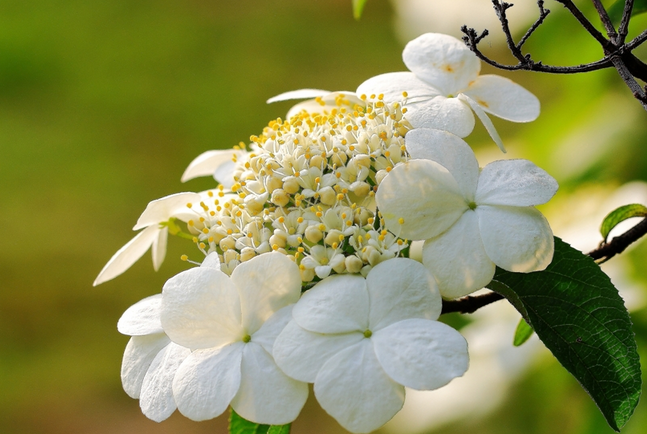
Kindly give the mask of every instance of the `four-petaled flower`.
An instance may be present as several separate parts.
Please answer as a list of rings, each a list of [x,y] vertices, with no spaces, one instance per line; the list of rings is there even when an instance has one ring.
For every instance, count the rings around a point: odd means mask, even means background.
[[[255,423],[280,425],[292,422],[300,412],[308,395],[307,385],[285,375],[276,365],[271,355],[274,340],[289,319],[292,304],[298,300],[301,292],[301,280],[298,266],[284,255],[274,252],[261,255],[239,265],[229,277],[220,270],[218,255],[213,253],[206,257],[201,266],[187,270],[168,280],[164,286],[162,295],[161,322],[165,332],[173,342],[191,349],[191,353],[178,368],[173,381],[173,393],[179,412],[194,420],[204,420],[216,417],[225,411],[229,405],[242,417]]]
[[[423,249],[423,262],[436,278],[442,297],[457,298],[468,294],[487,285],[494,275],[495,265],[512,272],[529,272],[543,270],[551,263],[554,249],[553,236],[547,221],[534,206],[547,202],[557,192],[557,181],[530,161],[518,159],[495,161],[481,170],[471,148],[461,139],[446,132],[422,128],[410,131],[406,138],[406,146],[413,160],[394,168],[382,182],[376,196],[376,201],[388,228],[398,236],[412,240],[426,240]]]
[[[279,367],[292,377],[305,382],[314,382],[314,392],[321,406],[343,426],[353,432],[369,432],[382,426],[400,410],[404,402],[405,386],[421,390],[432,390],[443,386],[466,371],[468,365],[467,344],[463,337],[451,327],[436,321],[441,311],[442,303],[433,278],[421,264],[410,259],[394,258],[375,266],[365,278],[355,275],[339,275],[326,278],[305,293],[292,310],[292,319],[274,342],[274,356]]]
[[[501,150],[505,152],[503,144],[486,112],[507,120],[517,122],[528,122],[538,118],[540,106],[538,99],[524,88],[508,79],[497,75],[479,75],[480,61],[461,41],[448,35],[427,33],[409,42],[403,52],[403,61],[411,72],[398,72],[379,75],[369,79],[360,85],[357,90],[358,95],[383,94],[385,101],[401,101],[404,93],[406,97],[407,118],[414,128],[436,128],[464,137],[471,133],[475,123],[472,110],[475,112]]]
[[[190,353],[190,349],[183,347],[172,342],[164,332],[160,322],[161,294],[145,298],[126,310],[117,324],[118,332],[132,336],[125,349],[122,362],[121,375],[123,388],[129,396],[140,401],[140,406],[144,415],[158,423],[166,419],[177,409],[173,395],[172,384],[175,373],[180,364]]]

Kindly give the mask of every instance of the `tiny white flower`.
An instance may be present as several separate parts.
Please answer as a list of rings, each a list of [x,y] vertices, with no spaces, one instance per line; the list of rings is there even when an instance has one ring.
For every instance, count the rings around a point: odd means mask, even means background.
[[[355,275],[337,275],[326,278],[305,293],[293,309],[291,319],[274,343],[274,357],[280,368],[293,378],[307,382],[314,382],[314,392],[321,406],[343,426],[353,432],[370,432],[382,426],[400,410],[404,402],[405,386],[422,390],[432,390],[443,386],[466,371],[468,365],[467,344],[463,337],[451,327],[436,321],[441,311],[442,302],[433,278],[421,264],[410,259],[394,258],[375,266],[365,278]]]
[[[134,399],[139,399],[142,412],[149,418],[155,421],[160,422],[168,418],[177,408],[172,391],[172,381],[179,365],[191,352],[188,348],[182,347],[172,342],[163,331],[160,320],[161,293],[144,299],[127,309],[118,322],[118,331],[131,336],[124,353],[121,371],[122,384],[127,394]]]
[[[427,33],[409,42],[403,52],[403,61],[411,72],[398,72],[379,75],[364,82],[357,89],[358,95],[384,94],[384,101],[401,101],[405,92],[407,110],[406,117],[414,127],[437,128],[464,137],[471,133],[475,123],[472,110],[475,112],[501,150],[505,152],[503,144],[487,113],[513,122],[528,122],[538,118],[540,106],[538,99],[524,88],[508,79],[497,75],[480,75],[480,61],[465,45],[462,41],[448,35]]]
[[[557,181],[530,161],[520,159],[496,161],[487,165],[480,171],[478,163],[470,147],[462,140],[446,132],[422,128],[410,131],[406,138],[406,145],[413,160],[394,168],[381,183],[376,196],[376,202],[385,220],[386,227],[399,237],[414,240],[426,240],[423,249],[423,262],[436,278],[442,295],[451,298],[462,297],[490,283],[497,266],[512,272],[531,272],[545,269],[552,260],[554,248],[552,232],[545,218],[533,206],[547,202],[558,189]]]
[[[158,270],[165,258],[168,235],[168,227],[164,224],[172,218],[177,218],[186,222],[192,215],[186,204],[200,201],[202,196],[198,193],[187,192],[174,194],[150,202],[138,220],[133,230],[145,229],[138,234],[130,241],[115,253],[96,278],[93,284],[95,286],[110,280],[123,273],[135,263],[152,246],[152,256],[154,269]]]
[[[298,300],[301,290],[300,271],[295,263],[280,253],[262,254],[238,265],[229,277],[220,270],[217,254],[211,253],[201,266],[185,271],[167,281],[163,289],[161,320],[164,330],[173,342],[194,350],[178,368],[173,383],[173,392],[179,411],[192,420],[209,420],[223,413],[229,405],[244,418],[257,423],[279,425],[291,422],[296,418],[307,398],[307,385],[286,376],[276,365],[271,355],[274,339],[288,321],[293,303]]]

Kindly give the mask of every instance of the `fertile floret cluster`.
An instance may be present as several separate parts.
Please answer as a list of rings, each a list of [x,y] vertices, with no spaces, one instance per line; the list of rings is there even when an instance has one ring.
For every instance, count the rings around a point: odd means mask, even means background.
[[[161,293],[130,307],[119,322],[119,331],[132,337],[124,355],[122,380],[128,395],[139,399],[145,415],[160,422],[177,409],[194,421],[216,417],[230,406],[243,418],[262,424],[288,424],[296,418],[307,397],[307,383],[314,383],[314,392],[322,407],[351,432],[369,432],[378,428],[399,411],[404,401],[404,386],[427,391],[442,387],[468,368],[467,343],[457,331],[437,321],[445,298],[461,297],[489,284],[496,266],[516,273],[542,270],[551,262],[554,248],[551,228],[534,206],[550,200],[558,186],[549,174],[526,160],[500,160],[481,169],[471,149],[463,139],[474,127],[473,109],[502,149],[502,144],[485,111],[517,122],[535,119],[539,107],[535,96],[509,80],[492,76],[478,77],[479,63],[472,53],[451,37],[427,33],[406,47],[404,61],[413,72],[386,74],[367,80],[356,93],[307,89],[279,95],[271,100],[314,98],[293,107],[286,120],[275,119],[257,136],[229,150],[206,151],[191,163],[181,179],[210,175],[219,183],[214,189],[198,193],[179,193],[150,202],[134,228],[142,231],[114,255],[95,280],[96,285],[123,273],[151,247],[156,270],[163,262],[169,233],[192,240],[204,257],[196,266],[168,280]],[[410,241],[424,241],[422,261],[409,258]]]

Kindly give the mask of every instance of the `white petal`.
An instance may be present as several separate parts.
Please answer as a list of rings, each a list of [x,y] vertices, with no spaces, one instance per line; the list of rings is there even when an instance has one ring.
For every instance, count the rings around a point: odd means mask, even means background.
[[[405,116],[414,128],[432,128],[446,131],[461,137],[465,137],[472,132],[475,124],[475,120],[469,105],[458,98],[448,98],[444,96],[437,96],[428,100],[421,100],[420,103],[409,103],[405,106],[408,110]]]
[[[539,116],[540,110],[540,102],[534,95],[521,86],[506,78],[496,75],[481,75],[463,92],[479,104],[480,107],[485,111],[503,119],[516,122],[529,122],[534,120]]]
[[[374,332],[389,325],[407,318],[414,318],[437,319],[442,309],[442,301],[437,286],[433,277],[422,264],[411,259],[399,258],[393,258],[383,262],[372,268],[366,278],[368,288],[370,304],[369,329]]]
[[[236,163],[230,160],[224,162],[218,166],[215,170],[213,174],[213,178],[220,184],[227,189],[229,189],[236,183],[233,176],[234,170],[236,167]]]
[[[121,378],[123,387],[126,393],[131,397],[136,399],[139,398],[142,385],[145,375],[151,364],[159,352],[171,342],[169,338],[163,333],[143,336],[136,336],[130,339],[125,349],[121,369]]]
[[[172,343],[160,351],[152,363],[144,378],[140,398],[140,406],[144,415],[158,423],[168,418],[174,412],[177,407],[173,396],[172,383],[176,372],[181,363],[191,354],[191,350]]]
[[[138,230],[145,227],[153,225],[157,225],[162,222],[166,222],[177,213],[185,210],[188,203],[199,203],[201,197],[199,193],[185,192],[183,193],[176,193],[150,202],[139,218],[133,230]]]
[[[387,175],[379,186],[376,196],[377,205],[386,222],[386,227],[397,236],[411,240],[421,240],[434,237],[448,229],[462,214],[468,207],[468,203],[461,193],[459,186],[447,169],[435,162],[428,160],[410,160],[409,162],[397,166]],[[400,218],[405,221],[400,224]]]
[[[403,60],[405,64],[417,77],[439,89],[447,96],[458,92],[468,87],[469,83],[477,78],[480,70],[480,61],[462,41],[448,35],[431,33],[427,33],[409,42],[403,52]]]
[[[161,318],[162,325],[165,331],[173,341],[181,345],[192,349],[218,347],[232,342],[241,339],[244,334],[241,324],[240,299],[235,287],[227,275],[220,271],[207,267],[196,267],[183,272],[168,280],[163,287]]]
[[[474,111],[479,118],[490,135],[502,152],[506,152],[505,147],[497,131],[492,122],[487,115],[483,110],[478,104],[478,103],[468,96],[464,94],[460,94],[459,99],[466,101],[469,105]]]
[[[237,266],[231,275],[231,279],[240,295],[242,316],[242,323],[249,335],[254,334],[270,316],[280,309],[290,304],[296,303],[301,294],[301,279],[298,265],[279,252],[273,252],[260,255]]]
[[[398,383],[417,390],[433,390],[448,384],[453,378],[461,376],[466,372],[469,362],[466,340],[455,330],[449,326],[439,322],[420,319],[408,319],[391,325],[374,333],[371,339],[373,341],[376,355],[382,367],[389,376]]]
[[[250,342],[245,347],[242,358],[241,381],[238,392],[231,402],[232,407],[242,418],[256,423],[274,425],[283,425],[294,421],[300,412],[308,396],[308,388],[306,383],[295,380],[287,376],[279,369],[271,356],[259,345]]]
[[[240,150],[229,149],[225,150],[212,150],[202,153],[191,162],[181,177],[181,183],[197,177],[208,176],[212,176],[218,167],[227,162],[231,161],[234,156],[242,153]]]
[[[327,90],[315,89],[300,89],[298,90],[288,91],[275,96],[267,100],[266,103],[269,104],[282,101],[297,99],[308,99],[326,95],[331,92]]]
[[[292,313],[294,320],[303,328],[310,331],[321,333],[341,333],[366,330],[368,326],[369,302],[365,278],[355,275],[335,275],[325,279],[318,283],[304,294],[295,306]]]
[[[372,95],[378,96],[383,94],[383,99],[388,102],[399,102],[404,100],[403,92],[407,92],[409,101],[406,105],[407,109],[412,105],[421,101],[426,101],[440,94],[438,90],[432,87],[418,78],[412,72],[395,72],[378,75],[371,78],[362,83],[357,89],[357,95],[364,95],[368,97]]]
[[[187,357],[177,370],[173,383],[173,392],[179,411],[185,416],[196,421],[208,420],[217,417],[225,411],[238,391],[241,381],[241,361],[245,343],[238,342],[218,349],[196,350]]]
[[[151,250],[154,270],[158,271],[165,258],[167,245],[168,235],[168,228],[164,227],[163,229],[159,230],[158,235],[153,241]]]
[[[479,180],[475,200],[478,205],[497,205],[526,206],[543,204],[552,198],[558,188],[557,181],[545,171],[528,160],[515,159],[513,160],[501,160],[490,163],[482,170]]]
[[[473,201],[479,177],[479,164],[470,146],[456,135],[440,130],[424,128],[418,128],[408,132],[405,138],[405,142],[407,150],[413,159],[426,159],[438,162],[452,174],[466,200]]]
[[[143,299],[133,305],[126,310],[117,323],[117,330],[124,335],[137,336],[159,333],[163,333],[162,326],[160,320],[162,294],[157,294]]]
[[[93,283],[93,286],[96,286],[114,278],[126,271],[129,268],[145,253],[157,238],[159,230],[156,224],[147,228],[139,233],[125,245],[116,252],[101,271]]]
[[[542,214],[532,207],[479,206],[476,210],[479,218],[479,224],[485,250],[492,261],[501,268],[514,272],[527,272],[544,270],[552,260],[554,249],[554,239],[550,226]]]
[[[345,428],[351,432],[360,433],[370,432],[380,427],[393,417],[402,408],[405,393],[404,387],[393,381],[384,371],[376,358],[372,343],[368,338],[361,342],[340,352],[325,363],[315,380],[314,391],[317,399],[321,406]]]
[[[490,282],[495,272],[495,266],[486,253],[480,234],[477,216],[473,211],[467,211],[448,231],[437,237],[426,241],[423,250],[423,264],[429,269],[436,279],[441,295],[446,298],[458,298],[482,288]]]
[[[276,339],[292,318],[292,310],[295,305],[290,305],[281,309],[275,313],[262,325],[260,329],[251,336],[251,341],[260,345],[271,355],[273,351],[273,346]]]
[[[209,254],[208,254],[203,261],[200,266],[202,268],[209,268],[217,270],[220,270],[220,261],[218,253],[214,252],[213,252]]]
[[[363,333],[355,332],[340,334],[323,334],[311,332],[303,329],[294,321],[290,321],[276,339],[273,349],[273,355],[277,364],[287,375],[298,380],[311,383],[315,381],[316,376],[323,365],[329,358],[364,339]]]

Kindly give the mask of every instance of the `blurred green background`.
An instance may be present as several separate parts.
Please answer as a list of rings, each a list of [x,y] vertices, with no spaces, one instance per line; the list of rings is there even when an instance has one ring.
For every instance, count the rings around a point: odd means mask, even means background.
[[[397,7],[385,0],[369,0],[362,21],[353,21],[350,0],[307,1],[101,0],[34,0],[27,2],[0,1],[0,227],[3,233],[0,259],[0,433],[226,433],[226,417],[197,424],[177,414],[160,424],[147,420],[122,390],[118,373],[127,337],[116,332],[116,322],[125,309],[142,298],[159,292],[166,279],[188,266],[178,258],[193,247],[172,239],[165,264],[156,274],[147,255],[125,274],[94,289],[91,283],[112,254],[133,236],[131,229],[148,201],[179,191],[200,191],[214,185],[206,178],[180,185],[179,178],[188,163],[204,150],[230,147],[260,131],[269,120],[284,115],[291,104],[265,105],[265,99],[284,91],[308,87],[335,90],[354,90],[363,80],[380,73],[402,70],[401,51],[406,41],[397,38],[394,23]],[[577,76],[549,76],[527,73],[504,74],[533,91],[543,103],[542,116],[532,124],[514,125],[494,119],[510,152],[505,158],[527,157],[554,175],[562,186],[552,205],[543,208],[559,236],[578,226],[621,185],[631,180],[647,180],[647,115],[612,70]],[[530,361],[500,408],[487,416],[471,417],[469,413],[428,433],[548,433],[587,434],[612,432],[580,386],[552,358],[541,352]],[[575,64],[599,59],[599,49],[555,3],[546,3],[556,11],[527,46],[536,58],[551,64]],[[294,426],[294,433],[335,433],[344,431],[311,400]],[[644,273],[647,247],[639,246],[624,256],[623,278],[639,291],[646,289]],[[485,159],[502,158],[480,125],[468,140]],[[647,314],[639,305],[632,315],[643,359],[647,350]],[[626,428],[627,433],[647,432],[647,411],[642,404]],[[502,46],[484,43],[488,53],[501,60],[510,59]],[[453,12],[446,17],[460,24],[470,22],[469,7],[459,19]],[[594,225],[586,234],[593,246],[600,240]],[[647,26],[642,16],[634,22],[633,35]]]

